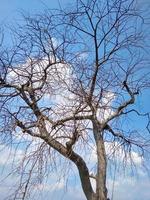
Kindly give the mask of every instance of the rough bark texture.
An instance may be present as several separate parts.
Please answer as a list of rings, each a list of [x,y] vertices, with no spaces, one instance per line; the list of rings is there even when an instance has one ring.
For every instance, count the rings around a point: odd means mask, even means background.
[[[107,165],[105,149],[103,137],[101,126],[98,122],[99,121],[94,120],[93,123],[93,129],[96,143],[97,149],[97,169],[96,192],[96,200],[107,200],[107,196],[106,179],[106,169]]]

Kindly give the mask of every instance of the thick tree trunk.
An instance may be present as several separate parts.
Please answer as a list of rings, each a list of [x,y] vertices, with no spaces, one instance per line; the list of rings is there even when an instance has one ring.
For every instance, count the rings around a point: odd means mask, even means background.
[[[72,152],[71,156],[70,154],[70,159],[74,162],[78,169],[80,178],[83,191],[87,199],[88,200],[96,200],[94,190],[93,192],[92,186],[90,181],[89,172],[88,168],[87,168],[86,164],[82,158],[78,155],[76,153]]]
[[[93,127],[94,135],[96,143],[97,149],[97,172],[96,189],[96,196],[95,200],[107,200],[107,196],[106,179],[106,168],[107,166],[106,155],[104,143],[103,136],[101,130],[100,124],[95,120],[94,122],[93,120]]]
[[[55,140],[49,136],[48,137],[46,136],[40,136],[40,138],[41,138],[48,144],[60,153],[60,154],[69,159],[77,166],[81,182],[82,188],[87,200],[96,200],[95,194],[92,187],[90,179],[89,171],[87,166],[85,162],[80,155],[79,155],[72,150],[69,154],[67,148],[59,142]],[[45,128],[41,129],[42,133],[46,133],[45,135],[47,134]]]
[[[96,191],[96,200],[105,200],[107,199],[107,195],[106,180],[106,157],[104,143],[101,136],[100,135],[100,139],[97,142],[97,155],[98,159],[97,168],[97,174]]]

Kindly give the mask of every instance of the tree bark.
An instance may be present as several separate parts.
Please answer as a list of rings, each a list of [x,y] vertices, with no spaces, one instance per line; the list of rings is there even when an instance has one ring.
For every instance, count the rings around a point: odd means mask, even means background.
[[[73,152],[72,153],[70,156],[70,160],[72,160],[75,164],[77,166],[80,178],[83,191],[87,199],[88,200],[96,200],[95,198],[95,194],[92,188],[92,187],[89,176],[89,171],[86,165],[86,164],[82,158],[77,154]]]
[[[69,154],[67,148],[66,148],[60,143],[49,136],[50,137],[39,137],[41,138],[49,145],[59,152],[59,153],[73,162],[76,166],[78,170],[82,187],[84,193],[87,199],[88,200],[96,200],[94,191],[93,190],[90,179],[89,171],[87,166],[85,162],[80,155],[79,155],[72,150]],[[45,129],[44,131],[46,131]]]
[[[96,143],[97,151],[97,171],[96,188],[96,196],[95,200],[107,200],[107,196],[106,179],[106,172],[107,164],[105,148],[104,143],[102,131],[101,127],[98,121],[94,120],[93,123],[93,127],[94,135]]]

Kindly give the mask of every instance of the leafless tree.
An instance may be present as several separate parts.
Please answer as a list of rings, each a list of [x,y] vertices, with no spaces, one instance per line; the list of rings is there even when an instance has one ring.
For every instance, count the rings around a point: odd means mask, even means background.
[[[140,113],[136,103],[137,96],[150,86],[149,78],[148,63],[146,55],[146,45],[144,42],[144,31],[143,26],[145,21],[141,13],[136,10],[136,1],[132,0],[77,0],[75,6],[69,8],[65,10],[49,11],[45,14],[33,16],[24,16],[24,24],[12,30],[13,37],[12,42],[12,46],[8,48],[1,43],[0,62],[0,109],[1,115],[0,119],[1,141],[6,144],[20,145],[25,152],[22,161],[22,165],[15,169],[22,174],[19,187],[15,192],[13,199],[27,199],[31,186],[38,184],[32,177],[37,175],[36,180],[42,180],[44,174],[49,171],[50,163],[55,163],[55,151],[67,160],[74,163],[78,170],[83,191],[87,200],[104,200],[108,199],[106,184],[107,163],[110,156],[107,152],[106,142],[112,145],[111,154],[112,158],[120,147],[126,158],[132,160],[132,151],[139,152],[142,158],[148,150],[150,143],[149,134],[149,113]],[[143,132],[139,131],[137,125],[130,127],[126,125],[128,117],[136,119],[145,118],[144,123]],[[87,163],[86,152],[90,153],[94,149],[96,153],[97,161],[93,164],[95,171],[90,175],[91,170]],[[37,139],[36,148],[28,153],[28,149],[32,143]],[[92,186],[91,181],[92,177],[96,183],[96,189]],[[25,172],[27,168],[28,173]]]

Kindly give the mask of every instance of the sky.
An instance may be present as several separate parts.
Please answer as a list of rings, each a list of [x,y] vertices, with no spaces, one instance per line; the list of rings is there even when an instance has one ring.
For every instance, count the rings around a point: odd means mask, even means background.
[[[3,26],[8,26],[15,23],[20,21],[20,12],[26,12],[31,14],[35,14],[43,11],[48,8],[58,8],[60,4],[62,7],[74,1],[72,0],[58,0],[60,1],[54,0],[0,0],[0,24]],[[121,176],[116,173],[115,185],[114,194],[114,200],[127,200],[125,199],[139,200],[143,199],[145,200],[149,200],[150,194],[150,180],[146,172],[141,166],[141,162],[137,162],[138,168],[138,176],[134,176],[130,173],[125,176]],[[69,179],[70,187],[68,183],[67,189],[63,179],[59,184],[53,185],[53,181],[56,182],[56,171],[51,176],[51,181],[45,187],[43,194],[35,199],[40,200],[56,199],[59,200],[70,200],[68,199],[77,200],[85,200],[78,178],[77,178],[76,182],[71,180],[71,176]],[[3,158],[9,158],[7,148],[0,156],[0,169],[6,168],[4,174],[0,173],[0,176],[3,177],[6,175],[9,170],[11,165]],[[8,186],[11,186],[12,182],[18,178],[16,177],[6,179],[3,185],[0,183],[0,190],[1,198],[4,198],[8,191],[7,190]],[[142,7],[149,6],[150,8],[150,0],[138,0],[139,6],[144,6]],[[145,110],[149,105],[149,100],[145,98],[141,104],[145,104]],[[108,181],[108,185],[111,187],[113,183],[111,177]],[[77,174],[76,170],[73,174]]]
[[[14,22],[15,20],[20,18],[20,12],[23,11],[27,12],[28,13],[38,13],[48,8],[53,9],[58,8],[60,4],[62,7],[71,2],[73,0],[21,0],[23,1],[17,0],[1,0],[0,3],[0,23],[2,24],[11,23],[9,22]]]

